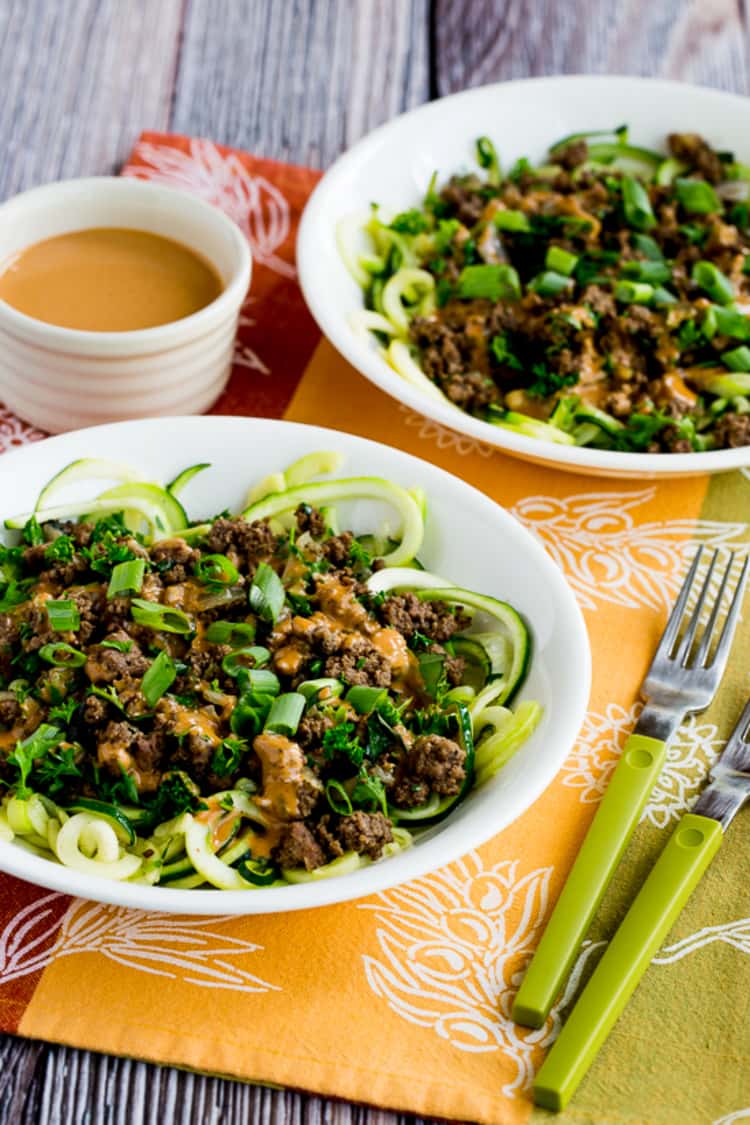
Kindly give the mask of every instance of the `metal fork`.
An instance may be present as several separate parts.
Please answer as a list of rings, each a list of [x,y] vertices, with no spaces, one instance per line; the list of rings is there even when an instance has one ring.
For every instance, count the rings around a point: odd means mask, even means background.
[[[720,846],[730,822],[750,796],[750,702],[745,707],[721,755],[710,771],[711,781],[690,813],[684,814],[606,950],[536,1078],[534,1095],[536,1103],[555,1110],[564,1108],[601,1047],[643,975]]]
[[[701,546],[697,551],[669,618],[651,665],[641,686],[641,695],[647,702],[637,722],[634,732],[667,742],[687,715],[704,710],[713,700],[725,670],[740,610],[748,566],[746,557],[713,657],[709,663],[711,647],[716,637],[719,616],[735,556],[732,551],[720,581],[719,589],[699,644],[695,647],[696,637],[702,615],[706,605],[719,551],[714,551],[694,608],[688,620],[683,637],[677,642],[703,554]]]
[[[515,1022],[537,1028],[542,1026],[571,969],[582,942],[665,761],[668,741],[688,714],[704,710],[712,702],[723,676],[739,616],[748,570],[746,557],[736,584],[723,627],[719,630],[719,619],[735,557],[732,553],[722,573],[716,598],[710,603],[711,585],[719,555],[715,550],[691,614],[687,615],[687,606],[696,583],[703,550],[699,548],[685,579],[640,692],[646,701],[633,733],[627,739],[622,754],[514,1002],[512,1013]],[[701,617],[709,609],[707,625],[698,639]]]

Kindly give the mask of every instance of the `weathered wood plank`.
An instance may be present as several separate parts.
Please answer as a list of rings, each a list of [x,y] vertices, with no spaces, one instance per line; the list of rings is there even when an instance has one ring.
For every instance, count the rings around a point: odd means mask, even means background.
[[[177,57],[182,6],[179,0],[4,0],[0,4],[0,72],[3,76],[3,91],[0,100],[0,199],[27,187],[58,178],[113,171],[126,155],[137,133],[146,125],[162,129],[168,125],[171,93]]]
[[[202,0],[191,0],[187,9],[172,125],[177,131],[204,136],[274,158],[321,167],[327,166],[341,151],[380,122],[428,98],[428,0],[270,0],[212,0],[210,18]]]
[[[471,85],[536,74],[568,72],[655,73],[747,92],[747,29],[737,0],[593,0],[566,5],[556,0],[317,0],[178,0],[0,0],[0,59],[5,84],[0,105],[0,198],[31,184],[68,175],[108,171],[123,158],[140,128],[171,128],[247,148],[264,155],[323,167],[368,129],[429,97],[431,60],[434,92],[445,93]],[[6,1037],[0,1040],[0,1125],[163,1125],[199,1125],[216,1121],[254,1125],[403,1125],[416,1119],[85,1052]],[[435,58],[429,58],[429,13],[434,30]]]
[[[741,9],[742,0],[659,0],[658,4],[639,0],[591,0],[569,4],[548,0],[435,0],[434,10],[436,90],[441,94],[491,82],[537,75],[563,73],[624,73],[656,75],[719,87],[741,93],[748,92],[746,20]]]
[[[323,166],[375,125],[429,97],[428,0],[205,0],[188,0],[181,34],[182,0],[8,0],[0,2],[0,63],[7,81],[0,107],[0,145],[6,159],[0,169],[0,195],[8,195],[28,185],[68,175],[108,171],[124,157],[141,128],[167,128],[210,137],[280,159]],[[0,1040],[0,1125],[163,1125],[201,1125],[215,1121],[253,1125],[396,1125],[413,1119],[281,1091],[274,1091],[142,1063],[5,1037]]]

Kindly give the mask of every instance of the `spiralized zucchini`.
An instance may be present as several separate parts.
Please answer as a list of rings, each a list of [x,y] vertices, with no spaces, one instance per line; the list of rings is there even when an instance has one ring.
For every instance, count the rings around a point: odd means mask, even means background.
[[[522,619],[506,603],[452,585],[445,579],[418,568],[428,504],[424,491],[374,477],[315,480],[339,471],[342,459],[338,453],[322,451],[305,455],[283,471],[272,473],[251,489],[243,516],[250,520],[288,521],[300,503],[317,505],[334,535],[339,525],[338,503],[370,499],[386,504],[401,520],[396,540],[391,528],[360,539],[388,565],[368,579],[370,593],[405,590],[446,602],[476,617],[468,633],[456,640],[456,651],[473,667],[474,679],[451,689],[444,698],[457,717],[459,737],[467,745],[466,778],[461,794],[448,798],[433,796],[424,807],[408,810],[389,809],[393,839],[384,846],[383,858],[408,848],[429,819],[440,819],[475,785],[484,783],[503,765],[533,730],[542,711],[536,703],[522,702],[514,712],[506,705],[524,677],[529,657],[529,633]],[[32,852],[89,876],[165,887],[246,890],[318,881],[359,870],[374,861],[351,850],[313,870],[278,868],[269,860],[278,827],[256,798],[256,784],[246,777],[225,791],[198,799],[194,809],[157,824],[150,821],[148,808],[106,802],[93,795],[59,803],[20,784],[0,802],[0,841],[13,841]],[[191,525],[178,497],[196,475],[210,467],[203,463],[186,468],[166,487],[144,480],[136,470],[107,460],[84,459],[73,463],[54,476],[41,492],[32,516],[36,523],[123,511],[126,528],[151,543],[167,535],[199,538],[211,524]],[[297,714],[323,700],[334,701],[345,694],[346,684],[328,675],[302,683],[297,690]],[[406,269],[401,298],[429,300],[428,286]],[[77,497],[74,489],[98,480],[115,483],[97,496]],[[5,521],[10,529],[22,529],[32,512]],[[255,654],[269,652],[257,647],[238,650]],[[272,574],[282,596],[281,580]],[[277,681],[272,672],[257,672]]]

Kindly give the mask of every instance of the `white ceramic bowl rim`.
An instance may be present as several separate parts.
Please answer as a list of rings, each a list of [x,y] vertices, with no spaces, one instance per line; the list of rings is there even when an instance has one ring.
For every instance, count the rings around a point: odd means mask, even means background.
[[[64,203],[66,197],[87,190],[110,195],[113,200],[136,196],[152,200],[155,205],[179,201],[181,206],[189,206],[200,219],[211,222],[231,243],[237,259],[231,277],[217,297],[206,306],[183,318],[150,328],[124,331],[90,331],[59,326],[36,319],[0,300],[0,321],[4,329],[22,338],[33,336],[35,343],[50,350],[94,352],[98,355],[129,355],[161,351],[178,343],[185,337],[196,339],[212,328],[217,319],[236,315],[236,307],[243,302],[250,280],[251,254],[249,244],[237,225],[217,207],[188,192],[169,186],[153,183],[134,177],[99,176],[57,181],[32,188],[9,199],[0,206],[0,223],[13,221],[14,212],[50,204]]]
[[[750,447],[695,453],[658,454],[617,452],[549,443],[501,429],[428,398],[396,373],[350,326],[338,300],[321,275],[320,243],[335,238],[329,216],[333,201],[355,166],[366,164],[377,151],[383,160],[383,146],[396,143],[402,123],[418,121],[429,131],[438,129],[446,102],[462,106],[471,139],[472,106],[494,97],[501,98],[519,89],[546,91],[558,95],[562,103],[572,88],[591,86],[592,99],[621,94],[623,109],[612,109],[617,121],[628,119],[625,105],[631,93],[647,88],[656,105],[661,93],[690,95],[715,104],[718,119],[725,106],[742,107],[750,120],[750,101],[746,97],[672,80],[612,75],[570,75],[522,79],[478,87],[425,104],[380,126],[350,148],[326,172],[307,203],[299,229],[297,255],[300,283],[304,297],[318,325],[339,352],[381,389],[413,409],[479,441],[539,462],[561,465],[577,470],[622,476],[679,476],[732,470],[750,464]],[[404,208],[414,206],[414,198],[402,200]],[[347,214],[342,192],[342,204],[337,217]]]
[[[178,890],[96,879],[27,852],[12,843],[0,842],[0,870],[64,893],[130,907],[188,914],[233,914],[266,913],[316,907],[365,896],[426,873],[484,843],[523,812],[553,780],[577,735],[587,707],[591,676],[591,661],[585,625],[576,600],[561,572],[534,537],[486,495],[428,462],[375,442],[323,428],[280,421],[212,416],[150,419],[91,428],[36,443],[0,458],[0,495],[5,497],[0,520],[14,501],[4,481],[25,481],[24,502],[55,470],[76,457],[106,455],[122,460],[139,458],[145,471],[159,463],[166,472],[180,468],[171,458],[214,460],[215,473],[224,473],[226,489],[243,490],[246,481],[236,482],[237,468],[257,458],[247,476],[264,475],[257,461],[263,454],[287,459],[315,449],[338,448],[348,456],[343,472],[373,471],[373,465],[387,477],[408,485],[420,482],[443,510],[456,511],[475,528],[492,574],[504,571],[503,584],[516,581],[528,604],[521,607],[530,615],[537,614],[537,632],[547,629],[531,671],[535,691],[548,706],[547,718],[528,744],[529,760],[523,758],[524,749],[488,787],[476,792],[480,807],[465,805],[429,838],[393,857],[350,874],[314,883],[248,891]],[[436,548],[477,567],[463,537],[441,536],[435,523]],[[195,514],[203,503],[221,507],[222,482],[206,481]],[[504,551],[514,562],[497,561],[497,551]],[[534,573],[533,591],[527,580]]]

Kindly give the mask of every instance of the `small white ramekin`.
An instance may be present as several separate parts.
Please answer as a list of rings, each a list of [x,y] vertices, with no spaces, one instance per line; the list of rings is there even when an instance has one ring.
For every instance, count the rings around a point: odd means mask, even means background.
[[[125,332],[97,332],[58,327],[27,316],[0,299],[0,399],[24,420],[52,433],[113,421],[152,416],[198,414],[210,407],[224,388],[230,373],[238,317],[251,279],[251,251],[240,229],[217,208],[184,192],[132,178],[98,177],[51,183],[16,196],[0,206],[0,268],[14,254],[33,243],[71,231],[100,227],[134,228],[159,234],[187,245],[214,265],[225,286],[212,303],[188,317],[157,327]]]

